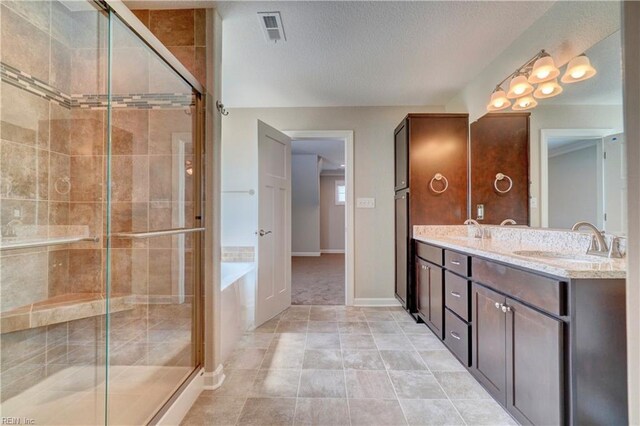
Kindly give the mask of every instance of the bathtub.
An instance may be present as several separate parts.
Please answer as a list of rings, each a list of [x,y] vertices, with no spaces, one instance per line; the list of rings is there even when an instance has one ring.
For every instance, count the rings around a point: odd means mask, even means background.
[[[255,265],[251,263],[223,262],[221,266],[221,315],[222,319],[221,340],[221,352],[222,362],[226,361],[229,355],[236,347],[239,340],[245,332],[254,328],[255,308]]]

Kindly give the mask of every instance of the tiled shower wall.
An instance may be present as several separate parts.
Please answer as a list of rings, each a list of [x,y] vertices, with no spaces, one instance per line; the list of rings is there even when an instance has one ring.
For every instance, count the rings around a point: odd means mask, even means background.
[[[13,219],[19,219],[23,224],[50,225],[87,225],[91,235],[104,236],[106,223],[106,113],[103,109],[69,108],[3,82],[0,89],[0,224],[4,226]],[[68,95],[106,94],[106,20],[95,12],[71,12],[58,1],[27,2],[2,0],[0,8],[1,29],[0,44],[1,61]],[[172,227],[177,206],[172,189],[171,134],[192,131],[193,116],[179,109],[114,109],[112,117],[112,232],[140,231]],[[66,248],[47,248],[8,252],[0,256],[1,312],[62,294],[77,293],[104,293],[106,252],[102,237],[100,243],[82,243]],[[104,316],[28,330],[2,334],[1,363],[2,401],[69,365],[104,365]],[[114,331],[111,342],[114,347],[112,362],[132,363],[148,361],[188,365],[191,354],[174,351],[176,340],[190,339],[190,305],[140,305],[135,308],[112,316]],[[175,291],[175,272],[172,265],[175,253],[172,238],[144,241],[114,240],[112,246],[112,292],[138,295],[148,299],[170,297]],[[164,65],[124,31],[117,32],[114,41],[114,69],[112,85],[115,94],[174,92],[172,77]],[[204,10],[187,10],[176,13],[163,11],[136,12],[154,32],[201,82],[205,79]],[[186,250],[186,293],[191,294],[191,249]],[[154,330],[175,332],[172,338],[162,335],[152,341],[139,339]],[[174,324],[164,324],[169,316],[175,319]]]

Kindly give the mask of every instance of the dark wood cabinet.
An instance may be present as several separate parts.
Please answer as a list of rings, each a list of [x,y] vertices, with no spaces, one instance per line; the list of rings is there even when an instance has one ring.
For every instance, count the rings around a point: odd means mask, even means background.
[[[436,335],[443,340],[444,322],[444,292],[443,269],[440,267],[416,257],[416,277],[417,311],[419,316]]]
[[[493,397],[504,405],[506,404],[506,325],[505,314],[501,309],[506,301],[505,297],[496,292],[474,283],[472,289],[472,371],[475,377],[480,381]]]
[[[407,190],[396,194],[395,199],[395,264],[396,262],[395,292],[396,296],[405,307],[408,299],[408,281],[410,240],[408,218],[408,206],[409,200]]]
[[[409,142],[408,135],[407,121],[405,120],[396,128],[394,136],[395,146],[394,145],[395,159],[395,191],[399,191],[407,188],[409,183],[409,153],[408,146]]]
[[[470,190],[471,206],[471,217],[484,224],[498,224],[509,218],[515,220],[518,224],[529,225],[529,219],[529,113],[490,113],[470,125],[470,140],[471,186]],[[505,174],[511,181],[512,187],[509,191],[509,180],[505,178],[496,182],[497,173]],[[484,206],[484,217],[477,217],[477,207],[480,203]]]
[[[506,298],[506,364],[507,378],[506,407],[521,424],[548,425],[557,425],[562,423],[563,415],[563,366],[564,353],[563,349],[564,327],[563,322],[533,309],[512,299]]]
[[[413,225],[462,224],[467,217],[468,161],[468,114],[452,114],[434,113],[432,114],[408,114],[396,128],[394,134],[394,151],[395,171],[394,186],[396,193],[396,268],[405,268],[404,272],[396,270],[395,296],[410,313],[416,313],[416,281],[411,241]],[[409,230],[405,250],[398,247],[404,240],[404,233],[405,226]],[[402,203],[398,198],[401,193],[406,197],[406,203]],[[403,257],[406,252],[409,263],[405,262]],[[440,180],[434,179],[436,175],[444,177]],[[440,333],[442,333],[442,323],[440,323]]]

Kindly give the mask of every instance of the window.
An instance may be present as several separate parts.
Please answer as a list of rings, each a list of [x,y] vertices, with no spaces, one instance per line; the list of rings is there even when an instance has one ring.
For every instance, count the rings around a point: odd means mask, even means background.
[[[335,184],[335,204],[338,205],[345,205],[346,197],[346,189],[345,182],[343,181],[336,181]]]

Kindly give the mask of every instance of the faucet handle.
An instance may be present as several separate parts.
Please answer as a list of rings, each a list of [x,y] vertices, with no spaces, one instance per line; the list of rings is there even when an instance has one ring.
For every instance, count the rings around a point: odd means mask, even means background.
[[[608,256],[610,258],[622,258],[623,256],[620,249],[620,237],[614,236],[612,236],[612,237],[609,249]]]

